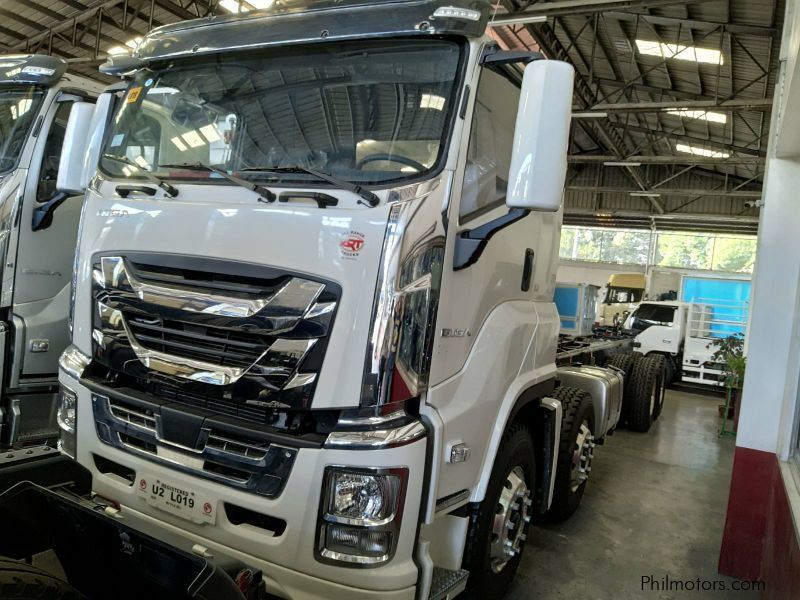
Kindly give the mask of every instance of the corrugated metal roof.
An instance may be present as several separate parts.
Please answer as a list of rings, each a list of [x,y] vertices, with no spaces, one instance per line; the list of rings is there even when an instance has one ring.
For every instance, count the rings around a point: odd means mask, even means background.
[[[578,74],[576,111],[602,104],[741,100],[762,101],[773,97],[778,65],[778,53],[786,0],[714,0],[664,5],[657,0],[636,0],[616,5],[629,8],[604,10],[588,0],[572,0],[575,9],[541,23],[509,26],[497,29],[496,36],[507,47],[541,49],[552,57],[570,60]],[[622,167],[571,163],[570,182],[581,191],[566,191],[566,212],[607,214],[611,211],[658,213],[657,203],[666,214],[708,215],[730,219],[757,216],[757,209],[747,208],[740,196],[702,196],[707,190],[758,191],[763,183],[763,164],[687,164],[687,155],[676,151],[679,142],[734,156],[762,157],[766,152],[771,108],[763,106],[753,108],[715,109],[726,114],[726,123],[710,122],[654,110],[649,112],[608,110],[606,117],[576,120],[572,129],[572,154],[576,156],[608,156],[618,160],[629,156],[676,157],[676,163]],[[49,53],[69,59],[72,71],[101,80],[97,67],[108,51],[158,26],[190,18],[225,12],[216,0],[3,0],[0,4],[0,50],[7,52],[34,51]],[[722,65],[645,55],[637,47],[636,40],[722,51]],[[614,190],[697,190],[697,196],[662,195],[654,200]],[[532,4],[520,0],[501,0],[500,14],[534,8],[546,11],[547,2]],[[598,189],[584,191],[588,185]]]

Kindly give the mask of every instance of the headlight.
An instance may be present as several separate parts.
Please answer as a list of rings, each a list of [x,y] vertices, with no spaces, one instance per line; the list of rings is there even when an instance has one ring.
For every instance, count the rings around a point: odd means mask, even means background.
[[[62,431],[59,443],[59,450],[75,459],[76,449],[77,400],[77,393],[64,385],[60,385],[57,415],[57,422]]]
[[[380,564],[390,560],[399,532],[408,471],[404,468],[386,469],[351,469],[339,467],[327,467],[325,474],[318,541],[319,556],[324,559],[367,566]]]
[[[332,517],[337,521],[361,525],[378,525],[392,518],[397,505],[397,498],[400,487],[401,479],[399,475],[380,475],[330,470],[328,476],[328,503],[326,516]]]

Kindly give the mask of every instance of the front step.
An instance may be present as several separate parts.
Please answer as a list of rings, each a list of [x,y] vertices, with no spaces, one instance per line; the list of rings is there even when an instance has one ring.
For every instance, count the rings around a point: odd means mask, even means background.
[[[469,572],[466,570],[450,570],[438,567],[434,567],[431,585],[431,590],[429,596],[429,600],[451,600],[465,590]]]

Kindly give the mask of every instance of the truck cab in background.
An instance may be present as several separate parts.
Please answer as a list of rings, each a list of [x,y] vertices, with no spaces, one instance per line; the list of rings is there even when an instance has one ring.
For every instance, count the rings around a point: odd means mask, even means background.
[[[85,129],[102,86],[96,82],[67,73],[67,63],[54,57],[38,55],[0,55],[0,259],[2,266],[2,288],[0,295],[0,448],[58,439],[55,408],[57,389],[58,358],[69,342],[68,320],[73,266],[83,190],[78,183],[60,180],[60,165],[65,158],[82,163],[84,156],[79,153],[65,157],[63,145],[70,115],[80,115]]]
[[[610,275],[605,292],[605,296],[600,305],[600,324],[609,327],[622,325],[638,304],[643,300],[646,286],[646,275],[642,273],[615,273]]]
[[[680,378],[683,361],[683,356],[690,304],[678,301],[648,301],[640,304],[627,318],[624,327],[636,333],[635,344],[637,351],[646,356],[657,354],[663,355],[666,360],[666,369],[665,380],[670,383]]]

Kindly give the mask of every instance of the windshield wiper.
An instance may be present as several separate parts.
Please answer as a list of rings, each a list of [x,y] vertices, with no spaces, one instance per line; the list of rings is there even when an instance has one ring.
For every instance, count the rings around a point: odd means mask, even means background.
[[[179,168],[191,170],[202,170],[216,174],[238,185],[256,193],[260,195],[259,202],[271,203],[276,200],[276,196],[274,192],[260,185],[245,180],[232,175],[223,170],[212,166],[198,162],[196,163],[189,163],[169,164],[159,165],[163,168]]]
[[[373,207],[379,205],[379,198],[372,192],[356,184],[338,178],[325,172],[320,171],[307,167],[298,166],[284,167],[251,167],[238,170],[242,172],[290,173],[305,173],[327,182],[337,187],[351,192],[359,196],[366,201],[366,205]]]
[[[135,162],[125,157],[108,154],[103,154],[103,158],[111,160],[133,167],[143,174],[145,178],[159,187],[168,195],[173,198],[178,196],[178,189],[151,173],[151,172]]]

